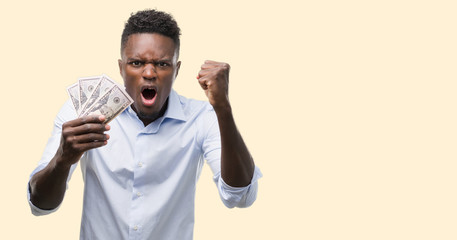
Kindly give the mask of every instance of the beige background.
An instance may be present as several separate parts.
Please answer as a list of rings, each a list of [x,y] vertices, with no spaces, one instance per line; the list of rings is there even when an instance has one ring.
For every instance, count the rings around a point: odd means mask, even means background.
[[[1,175],[1,239],[79,239],[82,197],[82,178],[79,168],[73,177],[63,205],[57,213],[43,217],[32,217],[26,199],[27,177],[37,164],[50,133],[55,115],[67,97],[65,89],[80,77],[104,73],[121,82],[117,65],[120,37],[124,22],[132,12],[146,8],[156,8],[173,13],[182,30],[181,71],[174,87],[180,94],[197,99],[206,99],[194,78],[204,59],[226,61],[232,65],[230,94],[237,123],[257,163],[263,173],[257,202],[249,209],[226,209],[220,201],[208,167],[204,168],[197,191],[195,239],[457,239],[456,149],[457,137],[456,119],[457,5],[452,1],[294,1],[290,0],[274,1],[125,1],[118,3],[111,1],[31,1],[0,2],[1,101],[3,105],[1,123],[2,170]]]

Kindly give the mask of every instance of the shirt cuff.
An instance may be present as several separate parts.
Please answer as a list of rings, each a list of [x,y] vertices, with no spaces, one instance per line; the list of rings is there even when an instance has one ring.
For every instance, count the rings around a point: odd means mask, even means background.
[[[242,208],[248,207],[252,205],[256,199],[257,195],[258,185],[257,180],[263,176],[258,167],[255,167],[254,174],[250,184],[244,187],[233,187],[224,182],[222,178],[220,173],[214,176],[214,180],[217,185],[218,189],[221,199],[226,207],[231,208],[237,207]]]

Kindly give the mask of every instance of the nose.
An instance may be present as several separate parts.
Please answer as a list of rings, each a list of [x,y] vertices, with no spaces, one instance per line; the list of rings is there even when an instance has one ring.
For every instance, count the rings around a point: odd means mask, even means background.
[[[143,70],[143,71],[142,75],[144,79],[150,80],[154,80],[157,76],[157,73],[154,65],[152,64],[146,64]]]

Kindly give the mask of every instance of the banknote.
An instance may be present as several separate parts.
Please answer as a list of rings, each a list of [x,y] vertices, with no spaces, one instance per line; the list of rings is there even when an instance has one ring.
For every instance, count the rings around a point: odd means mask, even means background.
[[[96,86],[99,82],[101,78],[101,76],[97,76],[93,77],[89,77],[83,78],[78,79],[80,97],[79,98],[80,102],[79,104],[80,114],[82,109],[84,109],[87,102]]]
[[[92,106],[97,99],[109,90],[114,84],[115,86],[115,82],[107,76],[103,74],[99,79],[94,88],[91,92],[91,94],[85,102],[84,106],[80,110],[78,115],[80,116],[84,114],[88,108]]]
[[[80,111],[80,107],[79,92],[79,84],[78,82],[73,84],[67,88],[67,91],[70,97],[72,103],[78,115],[79,115]]]
[[[130,96],[126,93],[124,89],[119,86],[120,85],[114,84],[109,90],[96,100],[94,104],[87,109],[81,116],[85,116],[93,114],[104,115],[106,118],[105,123],[109,122],[126,109],[129,105],[133,103],[133,101]]]
[[[86,116],[92,114],[101,114],[106,116],[106,120],[105,123],[109,122],[126,109],[126,108],[134,102],[123,87],[119,85],[113,80],[106,75],[104,74],[99,76],[79,78],[77,82],[68,87],[67,91],[78,117]]]

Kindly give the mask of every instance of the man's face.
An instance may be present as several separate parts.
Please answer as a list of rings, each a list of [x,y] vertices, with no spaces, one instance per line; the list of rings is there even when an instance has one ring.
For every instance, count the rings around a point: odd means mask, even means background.
[[[174,81],[179,71],[180,64],[177,60],[177,54],[175,50],[175,44],[171,38],[155,33],[142,33],[130,35],[124,49],[122,51],[122,59],[118,60],[121,75],[123,78],[126,90],[134,101],[132,107],[142,121],[146,125],[158,118],[164,112],[166,103]]]

